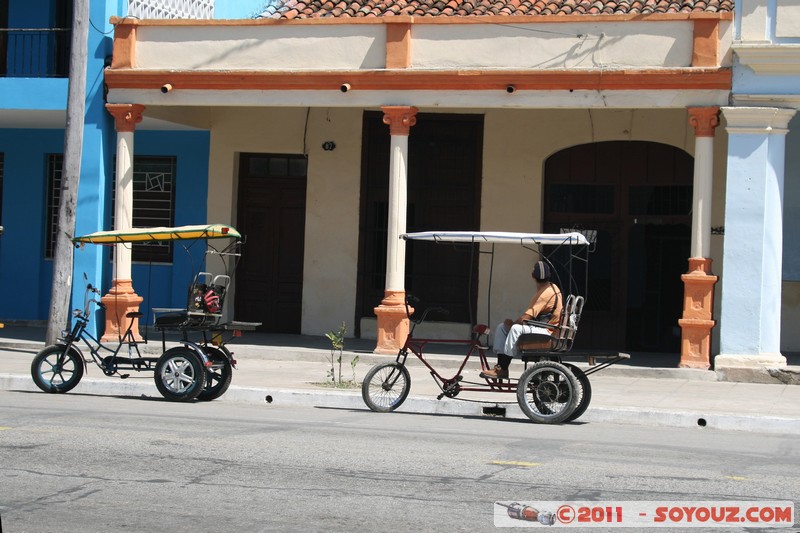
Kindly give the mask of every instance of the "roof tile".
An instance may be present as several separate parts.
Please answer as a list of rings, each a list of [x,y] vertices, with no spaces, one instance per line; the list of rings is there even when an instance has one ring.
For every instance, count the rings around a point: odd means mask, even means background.
[[[713,13],[733,12],[734,0],[376,0],[279,0],[275,0],[259,17],[280,19],[332,17],[377,17],[399,15],[425,16],[546,15],[592,14],[621,15],[630,14],[677,13],[708,12]]]

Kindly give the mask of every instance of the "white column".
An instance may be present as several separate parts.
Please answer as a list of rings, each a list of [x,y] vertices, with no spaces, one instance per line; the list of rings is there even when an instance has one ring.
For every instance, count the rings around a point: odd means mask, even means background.
[[[384,297],[379,306],[374,309],[378,322],[376,353],[396,353],[408,335],[409,327],[405,304],[405,242],[398,237],[406,231],[407,206],[408,138],[411,128],[416,122],[417,109],[409,106],[385,106],[381,108],[384,113],[383,122],[389,126],[391,138],[389,179],[386,276]]]
[[[785,138],[794,109],[723,107],[729,136],[727,174],[725,226],[720,324],[720,354],[714,359],[717,371],[729,368],[761,368],[786,366],[786,360],[780,352],[782,261],[782,227]]]
[[[407,214],[407,169],[408,135],[391,135],[388,207],[387,257],[385,291],[404,291],[405,261],[405,242],[398,237],[406,232]]]
[[[695,131],[695,142],[692,227],[691,257],[698,258],[710,258],[711,221],[713,181],[713,155],[715,130],[718,124],[719,107],[707,107],[705,108],[689,108],[690,122]]]
[[[120,231],[129,230],[132,226],[133,180],[133,151],[134,135],[133,131],[119,131],[117,135],[117,149],[115,195],[115,230]],[[131,252],[129,244],[117,244],[115,248],[115,271],[114,278],[119,279],[131,279]]]
[[[115,197],[115,230],[131,229],[132,224],[133,194],[133,143],[135,126],[142,121],[144,106],[139,104],[106,104],[106,109],[114,117],[117,134],[117,151]],[[129,245],[118,244],[115,248],[114,275],[109,293],[101,299],[106,306],[106,324],[102,342],[119,340],[130,324],[135,338],[141,339],[138,330],[138,318],[129,319],[128,314],[137,312],[143,299],[135,293],[132,283],[131,256]]]

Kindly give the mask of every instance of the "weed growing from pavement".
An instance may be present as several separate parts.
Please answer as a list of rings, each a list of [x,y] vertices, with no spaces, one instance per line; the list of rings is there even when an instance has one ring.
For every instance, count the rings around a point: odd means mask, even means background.
[[[328,387],[349,389],[350,388],[358,388],[359,385],[356,379],[356,366],[359,360],[359,355],[354,356],[350,363],[352,374],[352,380],[343,380],[342,375],[343,350],[344,346],[344,338],[346,331],[346,325],[343,321],[338,331],[330,331],[325,334],[331,344],[329,361],[331,366],[327,373],[327,381],[316,384]],[[338,363],[338,376],[335,370]]]

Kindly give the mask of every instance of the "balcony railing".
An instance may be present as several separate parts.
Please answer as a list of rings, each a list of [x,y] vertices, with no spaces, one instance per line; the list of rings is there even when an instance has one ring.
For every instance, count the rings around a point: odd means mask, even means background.
[[[0,77],[68,77],[71,37],[71,30],[63,28],[40,29],[16,29],[0,28]]]

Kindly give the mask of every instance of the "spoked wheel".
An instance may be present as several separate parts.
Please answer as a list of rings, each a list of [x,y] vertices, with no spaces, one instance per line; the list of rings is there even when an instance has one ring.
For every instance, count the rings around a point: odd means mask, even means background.
[[[203,390],[206,372],[199,357],[191,350],[181,346],[166,351],[159,359],[156,365],[154,378],[156,386],[161,394],[168,400],[177,401],[188,401],[197,397]]]
[[[51,345],[40,351],[34,358],[31,365],[31,374],[34,382],[43,392],[58,393],[65,393],[74,388],[82,378],[84,371],[84,360],[78,351],[72,348],[67,350],[65,345]]]
[[[367,406],[372,410],[378,412],[390,412],[399,407],[406,399],[410,390],[410,376],[405,366],[395,362],[376,365],[368,372],[362,384],[362,397]]]
[[[230,385],[232,378],[232,365],[229,358],[221,349],[213,347],[206,347],[205,351],[207,355],[212,362],[212,367],[206,369],[205,384],[197,399],[203,401],[209,401],[218,398],[224,394]]]
[[[580,385],[576,378],[568,368],[562,364],[549,361],[542,361],[528,368],[520,377],[517,389],[517,398],[522,411],[532,420],[539,423],[554,424],[566,421],[575,410],[579,401],[579,389]]]
[[[592,395],[592,391],[588,376],[578,367],[568,363],[564,363],[575,376],[581,389],[577,406],[571,415],[565,420],[568,422],[574,421],[584,414],[590,403]]]

